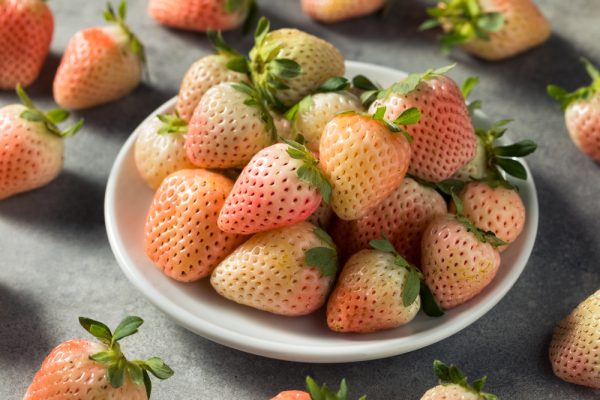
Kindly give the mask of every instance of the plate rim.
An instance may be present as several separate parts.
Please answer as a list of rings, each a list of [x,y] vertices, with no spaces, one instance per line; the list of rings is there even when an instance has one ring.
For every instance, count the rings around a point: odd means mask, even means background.
[[[176,99],[176,95],[156,109],[141,122],[121,147],[111,167],[105,193],[104,206],[105,225],[110,246],[120,268],[131,283],[156,307],[182,326],[194,333],[222,345],[253,354],[276,359],[299,362],[326,363],[357,362],[385,358],[406,353],[432,345],[461,331],[489,312],[512,288],[523,272],[531,255],[536,240],[539,221],[539,205],[536,185],[526,160],[522,161],[528,174],[527,184],[531,186],[531,203],[535,206],[527,210],[528,223],[526,227],[529,232],[533,231],[533,237],[525,243],[523,250],[514,262],[522,264],[517,273],[507,276],[502,287],[490,296],[481,306],[449,324],[443,325],[436,329],[423,333],[421,337],[412,337],[411,342],[400,348],[391,348],[388,343],[380,343],[348,342],[348,346],[335,347],[335,354],[325,353],[323,346],[309,346],[290,343],[275,342],[246,335],[224,328],[204,319],[200,324],[190,322],[199,318],[182,308],[144,280],[140,280],[137,272],[129,263],[123,244],[119,239],[115,212],[116,190],[119,172],[134,144],[141,125],[154,116],[174,107]],[[382,71],[388,74],[407,74],[403,71],[388,67],[356,61],[346,61],[346,66],[363,70]]]

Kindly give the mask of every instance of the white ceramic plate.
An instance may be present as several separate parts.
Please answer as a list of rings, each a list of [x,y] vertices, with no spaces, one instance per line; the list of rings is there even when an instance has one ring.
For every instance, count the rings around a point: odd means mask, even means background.
[[[221,297],[211,288],[208,279],[192,284],[179,283],[164,276],[147,258],[143,249],[143,230],[146,213],[154,194],[138,175],[134,161],[134,142],[139,132],[135,131],[123,146],[113,166],[108,182],[105,200],[105,219],[110,244],[117,260],[126,276],[150,301],[184,327],[215,342],[244,351],[268,357],[293,361],[322,363],[349,362],[382,358],[412,351],[435,343],[460,331],[488,312],[510,289],[523,271],[533,247],[538,225],[538,203],[533,178],[518,186],[527,210],[527,219],[524,230],[517,241],[502,253],[502,263],[494,280],[479,296],[465,304],[450,311],[440,318],[428,318],[421,313],[413,322],[401,328],[370,334],[337,334],[328,330],[323,309],[306,317],[293,318],[274,315],[236,304]],[[356,62],[347,62],[347,76],[364,74],[386,86],[402,78],[406,73],[384,67]],[[171,99],[152,114],[149,119],[174,107],[175,99]]]

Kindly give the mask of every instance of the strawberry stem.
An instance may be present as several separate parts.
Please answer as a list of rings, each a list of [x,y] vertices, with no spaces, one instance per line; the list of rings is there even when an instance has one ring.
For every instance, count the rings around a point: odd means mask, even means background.
[[[117,24],[122,30],[128,38],[130,49],[141,61],[145,66],[146,62],[146,58],[144,46],[137,36],[133,33],[125,21],[127,13],[127,4],[126,0],[122,0],[118,8],[118,12],[115,12],[114,8],[110,2],[107,3],[107,8],[104,13],[104,18],[106,22]]]

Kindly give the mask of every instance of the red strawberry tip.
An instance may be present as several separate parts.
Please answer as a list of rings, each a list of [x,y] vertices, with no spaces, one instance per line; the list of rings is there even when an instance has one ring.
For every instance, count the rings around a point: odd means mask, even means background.
[[[556,85],[551,84],[547,86],[547,93],[554,99],[560,103],[563,111],[567,109],[571,104],[579,100],[585,100],[589,99],[596,94],[600,92],[600,72],[586,57],[581,57],[580,60],[584,66],[588,74],[592,79],[592,83],[588,86],[581,87],[572,92],[568,92],[564,89]]]
[[[498,12],[483,12],[478,0],[443,0],[435,7],[431,7],[426,10],[430,18],[422,23],[418,29],[422,31],[443,26],[449,29],[439,37],[439,39],[443,52],[449,53],[454,46],[470,42],[476,39],[485,40],[490,40],[490,33],[497,32],[504,26],[505,20],[503,15]]]
[[[127,0],[122,0],[118,8],[118,12],[116,12],[110,1],[107,4],[107,9],[105,10],[103,15],[106,22],[115,24],[119,26],[128,38],[131,51],[141,60],[143,64],[146,64],[146,58],[144,46],[137,36],[132,31],[125,21],[127,13]]]
[[[187,122],[180,117],[178,112],[176,110],[175,114],[160,114],[156,117],[162,122],[162,126],[159,129],[157,133],[161,135],[168,134],[183,134],[187,132],[187,128],[188,126]]]
[[[27,109],[21,113],[20,117],[27,121],[43,123],[48,132],[62,138],[64,138],[72,136],[80,130],[84,123],[84,119],[80,119],[76,124],[63,131],[60,130],[57,125],[64,121],[69,117],[70,113],[67,111],[59,108],[50,110],[44,113],[36,107],[21,85],[17,83],[16,91],[17,95],[23,104]]]
[[[128,316],[122,320],[113,333],[108,326],[98,321],[84,317],[79,317],[79,322],[83,328],[107,346],[108,350],[93,354],[89,358],[107,367],[107,375],[110,383],[113,388],[118,388],[122,386],[127,374],[133,383],[137,385],[144,384],[147,393],[147,397],[150,398],[151,392],[151,382],[149,373],[162,380],[167,379],[173,375],[174,371],[161,359],[157,357],[153,357],[146,360],[138,360],[128,361],[121,351],[119,340],[132,335],[138,332],[138,328],[145,322],[140,318],[136,316]]]
[[[476,380],[471,384],[469,384],[467,377],[458,367],[452,364],[448,365],[439,360],[435,360],[433,364],[434,372],[438,378],[440,384],[444,385],[448,385],[452,384],[461,386],[468,391],[477,395],[486,400],[498,400],[497,396],[490,393],[483,392],[483,388],[487,380],[487,375],[481,378]]]

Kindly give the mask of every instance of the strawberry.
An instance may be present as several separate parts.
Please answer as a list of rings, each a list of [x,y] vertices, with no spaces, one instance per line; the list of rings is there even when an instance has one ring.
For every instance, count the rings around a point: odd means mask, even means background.
[[[55,347],[45,359],[24,396],[24,400],[75,399],[147,400],[151,395],[151,382],[149,373],[162,380],[172,377],[174,371],[159,358],[155,356],[146,360],[127,361],[121,350],[119,340],[137,333],[138,329],[144,322],[140,317],[129,316],[122,321],[113,333],[105,324],[88,318],[80,317],[79,321],[84,329],[100,340],[100,343],[81,339],[69,340]]]
[[[275,142],[276,130],[271,116],[263,104],[257,91],[246,83],[233,84],[229,83],[222,83],[211,88],[206,92],[195,110],[190,122],[185,144],[187,154],[191,162],[197,166],[204,168],[243,168],[257,152]]]
[[[421,398],[421,400],[498,400],[497,396],[490,393],[483,392],[483,388],[487,380],[487,375],[469,384],[467,378],[459,368],[453,365],[447,365],[438,360],[434,362],[434,370],[440,381],[439,385],[427,391]]]
[[[421,307],[420,291],[424,297],[423,301],[427,313],[433,316],[443,315],[433,300],[431,293],[421,281],[419,271],[401,256],[385,236],[383,240],[374,240],[369,243],[376,250],[361,250],[350,258],[344,266],[328,302],[327,309],[327,322],[330,329],[337,332],[350,332],[365,333],[402,326],[413,320]]]
[[[412,155],[409,173],[425,181],[439,182],[451,177],[458,169],[470,161],[475,154],[476,140],[469,113],[460,90],[454,81],[444,75],[452,66],[431,70],[422,73],[414,73],[379,94],[379,99],[372,104],[369,111],[372,113],[382,106],[386,107],[386,118],[392,120],[407,109],[415,107],[421,111],[422,117],[419,122],[406,128],[414,140],[411,145]]]
[[[442,196],[433,189],[420,184],[410,178],[406,177],[398,188],[390,195],[360,219],[349,221],[337,220],[333,226],[332,233],[335,242],[339,244],[341,253],[346,257],[361,250],[369,248],[369,242],[381,236],[381,232],[385,233],[398,251],[410,262],[418,265],[420,261],[421,241],[422,234],[430,221],[436,217],[447,213],[447,205]]]
[[[234,184],[231,180],[219,174],[201,169],[181,170],[168,176],[162,183],[156,192],[147,216],[144,232],[145,237],[144,244],[146,254],[163,273],[176,280],[183,282],[196,281],[210,274],[216,265],[245,240],[243,236],[220,231],[217,225],[218,214]]]
[[[247,75],[229,69],[227,65],[239,55],[236,51],[226,44],[219,32],[209,31],[208,36],[217,50],[217,54],[210,55],[203,57],[190,66],[184,77],[179,90],[176,109],[183,120],[189,121],[200,100],[207,90],[220,83],[229,82],[237,82],[248,81]]]
[[[337,253],[330,237],[322,230],[307,222],[301,222],[297,224],[256,234],[239,247],[216,267],[211,276],[211,284],[218,293],[228,299],[247,306],[277,314],[289,316],[298,316],[311,313],[323,305],[333,283],[337,269]]]
[[[477,57],[492,61],[506,59],[540,45],[548,39],[551,33],[549,23],[532,0],[442,0],[437,6],[426,10],[431,18],[423,23],[419,29],[424,30],[441,26],[445,32],[440,38],[440,42],[444,51],[449,52],[453,46],[460,45],[466,51]]]
[[[512,243],[520,234],[524,227],[526,211],[522,201],[518,193],[515,189],[502,186],[495,186],[485,182],[471,182],[464,185],[464,189],[460,192],[459,197],[462,202],[464,215],[473,222],[476,227],[484,231],[491,231],[501,240],[507,244]],[[455,212],[455,207],[452,203],[451,211]],[[497,248],[501,251],[506,247]]]
[[[242,68],[249,71],[253,81],[263,96],[267,98],[274,108],[281,111],[285,110],[316,90],[322,84],[330,78],[344,75],[345,69],[343,57],[338,49],[328,42],[302,31],[294,29],[282,29],[269,32],[270,25],[267,19],[263,17],[258,24],[255,35],[255,46],[251,49],[249,64]]]
[[[559,323],[554,332],[549,350],[549,355],[553,370],[556,376],[565,381],[594,388],[600,390],[600,364],[598,360],[600,356],[600,349],[598,345],[600,341],[600,289],[584,301],[569,315]]]
[[[394,121],[395,125],[383,120],[384,108],[380,108],[373,118],[352,112],[336,116],[325,127],[320,143],[320,159],[321,167],[333,188],[331,205],[337,216],[345,220],[351,220],[361,218],[398,188],[405,176],[411,156],[410,144],[404,134],[398,134],[402,130],[396,125],[405,125],[413,123],[420,118],[419,110],[413,109],[407,110]]]
[[[37,109],[20,85],[17,85],[17,93],[23,105],[10,105],[0,108],[0,199],[44,186],[54,179],[63,168],[64,148],[63,139],[76,133],[83,124],[83,119],[63,132],[56,126],[68,118],[69,112],[59,109],[54,109],[44,113]]]
[[[0,2],[0,89],[15,89],[18,84],[27,87],[37,78],[48,53],[53,34],[54,26],[53,14],[43,0],[5,0]]]
[[[449,214],[438,217],[431,221],[423,234],[421,267],[426,283],[431,289],[436,299],[444,309],[449,309],[464,303],[479,294],[493,279],[500,264],[500,256],[497,247],[506,244],[490,232],[485,232],[479,229],[464,215],[460,199],[455,192],[451,191],[457,210],[457,215]]]
[[[68,44],[54,79],[53,88],[55,101],[60,105],[69,109],[80,109],[92,107],[116,100],[126,95],[138,86],[141,79],[145,58],[143,45],[125,23],[126,11],[126,2],[122,0],[117,13],[109,3],[103,17],[111,26],[89,28],[75,34]]]
[[[152,189],[156,190],[164,179],[170,174],[181,169],[190,169],[195,167],[187,158],[184,146],[184,135],[187,131],[187,124],[177,115],[159,115],[144,122],[135,143],[134,152],[136,166],[139,173]]]
[[[286,118],[292,122],[292,131],[297,134],[302,135],[309,150],[315,152],[319,151],[320,139],[326,124],[335,116],[340,113],[349,111],[362,112],[363,108],[358,97],[345,90],[350,88],[349,82],[345,78],[335,77],[327,81],[318,89],[318,93],[304,97],[301,101],[292,107],[286,114]]]
[[[287,141],[287,144],[279,143],[266,148],[257,153],[243,170],[219,214],[218,227],[225,232],[243,234],[250,234],[294,224],[307,219],[318,207],[323,197],[328,203],[331,195],[331,186],[324,177],[318,166],[318,160],[302,145],[296,142]]]
[[[302,0],[301,3],[304,12],[312,18],[323,22],[330,23],[363,16],[373,13],[385,6],[386,0]]]
[[[323,227],[321,228],[327,229],[332,221],[334,215],[331,205],[322,200],[319,206],[306,220],[306,221],[311,223],[316,226]]]
[[[325,383],[320,387],[309,375],[306,379],[307,392],[304,391],[294,390],[282,392],[270,400],[348,400],[348,390],[345,378],[341,381],[340,386],[337,392],[332,392]],[[358,400],[366,400],[366,396],[361,396]]]
[[[561,107],[565,112],[566,125],[571,138],[575,145],[585,154],[600,164],[600,71],[596,68],[587,59],[583,58],[581,60],[593,81],[588,87],[582,87],[571,93],[555,85],[549,85],[547,89],[549,94],[555,99],[561,103]]]
[[[151,17],[159,23],[166,26],[186,30],[197,31],[220,30],[222,31],[234,29],[241,25],[253,12],[255,5],[255,0],[150,0],[148,10]]]

